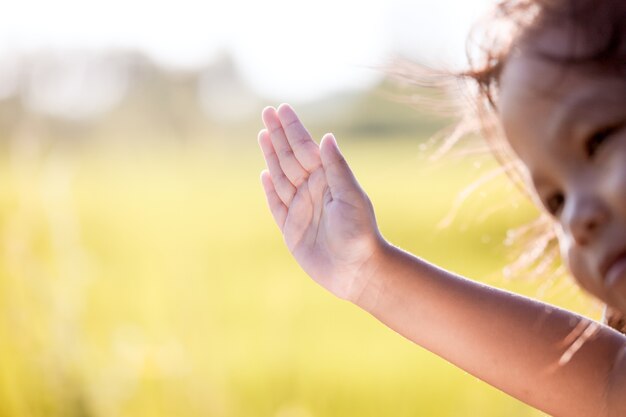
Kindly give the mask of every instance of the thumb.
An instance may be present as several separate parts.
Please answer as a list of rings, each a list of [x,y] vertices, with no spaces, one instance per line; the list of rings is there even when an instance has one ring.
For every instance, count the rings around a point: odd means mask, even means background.
[[[339,149],[335,138],[333,134],[327,133],[322,139],[320,143],[320,154],[323,167],[326,175],[326,179],[332,196],[336,198],[339,196],[358,191],[360,187],[355,177],[345,159]]]

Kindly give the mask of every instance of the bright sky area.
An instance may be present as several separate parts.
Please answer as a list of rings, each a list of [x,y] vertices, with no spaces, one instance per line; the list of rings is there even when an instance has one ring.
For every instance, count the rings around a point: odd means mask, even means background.
[[[222,52],[230,53],[246,82],[262,95],[280,100],[307,100],[341,89],[363,87],[377,79],[381,74],[370,68],[384,65],[391,56],[398,53],[435,64],[460,65],[464,62],[465,39],[472,22],[484,12],[493,0],[262,0],[24,0],[4,2],[0,16],[0,56],[43,50],[132,48],[141,50],[166,66],[189,68],[208,63]]]

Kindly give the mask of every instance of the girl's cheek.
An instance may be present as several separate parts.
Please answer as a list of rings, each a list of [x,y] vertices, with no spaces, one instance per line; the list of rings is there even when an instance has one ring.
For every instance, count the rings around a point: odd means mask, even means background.
[[[626,224],[626,138],[621,138],[620,148],[613,154],[610,163],[605,166],[606,178],[606,188],[610,195],[614,207],[621,218],[619,220],[624,224]]]
[[[573,277],[580,287],[597,298],[607,302],[606,295],[602,283],[598,281],[593,272],[587,265],[585,261],[585,257],[574,248],[570,247],[563,259]]]

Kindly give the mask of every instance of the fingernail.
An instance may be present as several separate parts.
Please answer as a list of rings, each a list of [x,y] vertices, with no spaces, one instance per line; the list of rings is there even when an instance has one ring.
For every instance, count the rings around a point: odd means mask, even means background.
[[[333,134],[331,133],[326,133],[324,136],[328,138],[328,139],[325,140],[331,140],[331,141],[333,145],[336,149],[340,149],[338,147],[337,141]]]
[[[266,106],[262,111],[262,118],[263,122],[265,120],[265,116],[266,112],[275,111],[273,107],[271,106]]]

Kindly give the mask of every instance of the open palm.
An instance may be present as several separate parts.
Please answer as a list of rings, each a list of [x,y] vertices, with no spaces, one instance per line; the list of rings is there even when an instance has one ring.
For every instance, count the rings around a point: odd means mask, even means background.
[[[282,233],[288,248],[301,266],[314,280],[339,297],[349,299],[354,298],[363,286],[364,269],[377,250],[382,240],[378,231],[371,203],[358,183],[338,148],[334,137],[330,133],[324,136],[319,146],[315,143],[290,106],[283,104],[277,110],[269,106],[263,112],[263,119],[266,129],[261,130],[258,139],[266,161],[268,169],[263,171],[261,178],[271,212]]]

